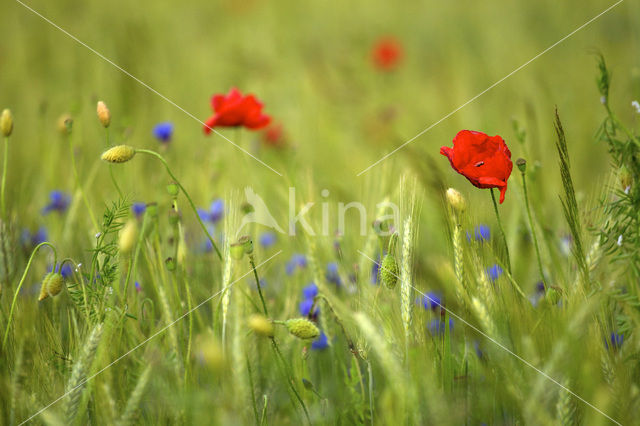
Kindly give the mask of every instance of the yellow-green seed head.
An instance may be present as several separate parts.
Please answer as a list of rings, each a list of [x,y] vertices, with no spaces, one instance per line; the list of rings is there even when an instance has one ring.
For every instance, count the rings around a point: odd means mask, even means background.
[[[123,163],[128,161],[132,159],[136,152],[134,148],[130,146],[126,145],[119,145],[111,148],[104,152],[101,157],[102,160],[107,162],[114,163]]]
[[[250,255],[253,253],[253,244],[252,240],[248,235],[247,237],[246,235],[239,238],[238,242],[243,248],[245,254]]]
[[[248,321],[248,325],[250,329],[258,335],[265,337],[274,337],[274,328],[272,322],[268,319],[262,315],[258,314],[254,314],[249,317]]]
[[[463,212],[466,208],[466,201],[461,193],[453,188],[449,188],[446,192],[447,201],[454,210],[458,212]]]
[[[13,117],[11,111],[8,109],[4,109],[0,117],[0,129],[2,132],[3,136],[8,137],[11,135],[13,128]]]
[[[386,255],[381,262],[379,270],[380,280],[388,289],[392,289],[396,287],[399,272],[399,268],[396,260],[394,256],[390,255]]]
[[[309,320],[305,318],[298,318],[294,319],[290,319],[285,322],[285,324],[291,334],[300,339],[307,340],[313,339],[317,338],[320,334],[319,330],[315,324]]]
[[[97,115],[101,124],[106,128],[110,126],[111,115],[109,110],[106,105],[103,101],[99,101],[97,104]]]

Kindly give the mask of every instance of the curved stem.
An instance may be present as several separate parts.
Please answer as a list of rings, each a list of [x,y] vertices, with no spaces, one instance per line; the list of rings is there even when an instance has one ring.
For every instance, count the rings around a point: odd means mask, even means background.
[[[507,242],[506,235],[503,228],[501,219],[499,214],[498,207],[495,196],[493,188],[490,188],[490,192],[498,224],[502,237],[504,244],[506,259],[506,265],[509,272],[511,273],[511,265],[509,251]]]
[[[18,295],[25,280],[29,270],[32,262],[35,255],[41,247],[45,246],[49,246],[52,250],[54,255],[54,266],[57,262],[57,254],[55,248],[51,243],[47,242],[42,242],[35,247],[29,259],[24,272],[19,283],[14,295],[10,310],[2,345],[2,349],[4,350],[7,340],[10,327]]]
[[[150,155],[155,157],[161,161],[165,167],[166,171],[179,187],[187,199],[200,225],[201,226],[216,252],[220,260],[222,260],[222,255],[212,236],[209,233],[206,227],[197,212],[197,208],[189,195],[186,190],[177,178],[171,171],[165,159],[159,154],[154,151],[143,149],[136,149],[136,153],[141,153]]]
[[[263,310],[266,317],[268,317],[269,316],[266,304],[262,292],[259,278],[255,264],[254,256],[250,254],[249,258],[251,267],[252,267],[254,275],[256,282],[256,284],[262,304]]]
[[[547,288],[546,279],[545,281],[540,252],[537,237],[535,230],[529,202],[527,189],[526,182],[525,172],[521,172],[524,192],[525,204],[526,208],[533,241],[534,243],[539,271],[545,289]]]

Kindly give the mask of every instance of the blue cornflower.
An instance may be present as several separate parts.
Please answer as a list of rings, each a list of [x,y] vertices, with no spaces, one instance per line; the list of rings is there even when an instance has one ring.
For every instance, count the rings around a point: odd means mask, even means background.
[[[496,281],[500,276],[503,272],[503,270],[499,265],[495,264],[492,266],[487,268],[486,271],[488,277],[492,283]]]
[[[47,229],[42,225],[35,233],[31,233],[29,229],[25,229],[21,232],[20,241],[23,247],[32,248],[43,242],[48,241],[48,234]]]
[[[209,220],[209,213],[206,209],[202,208],[197,208],[196,210],[199,217],[201,221],[206,222]]]
[[[142,202],[136,202],[132,204],[131,209],[134,215],[138,218],[144,214],[146,210],[146,204]]]
[[[327,267],[325,277],[328,282],[334,284],[338,286],[342,285],[342,281],[338,271],[338,264],[335,262],[331,262],[327,264]]]
[[[141,291],[141,286],[139,282],[137,281],[135,281],[135,288],[138,293]]]
[[[171,122],[162,122],[155,125],[152,131],[153,136],[161,142],[164,143],[170,142],[173,134],[174,126]]]
[[[52,190],[49,195],[49,204],[42,209],[42,214],[45,215],[52,211],[56,211],[62,213],[66,211],[69,206],[71,199],[70,195],[62,191],[56,190]]]
[[[62,278],[67,279],[71,277],[73,273],[73,269],[70,263],[66,262],[60,269],[60,265],[55,264],[55,269],[50,266],[48,267],[48,271],[51,272],[52,270],[57,273],[59,273],[64,277]]]
[[[224,201],[221,199],[216,199],[210,204],[209,213],[209,222],[216,223],[223,217],[224,213]]]
[[[476,226],[474,231],[475,235],[475,240],[479,242],[489,241],[490,237],[490,230],[489,226],[483,224],[479,224],[481,225]]]
[[[328,339],[325,333],[321,332],[320,336],[314,341],[312,342],[311,347],[312,350],[320,350],[325,349],[329,346]]]
[[[624,339],[624,335],[614,332],[612,332],[609,337],[609,338],[608,342],[605,338],[605,346],[607,349],[616,350],[620,349],[623,343]]]
[[[428,325],[429,332],[433,335],[443,335],[445,332],[445,322],[440,319],[432,319]],[[452,318],[449,318],[449,332],[452,333],[453,331],[454,322]]]
[[[437,308],[441,306],[441,299],[440,295],[434,292],[428,292],[423,296],[422,303],[425,309],[435,310]]]
[[[299,303],[299,308],[300,314],[304,317],[305,317],[309,316],[312,307],[314,303],[314,299],[304,299],[303,301]],[[319,313],[319,307],[315,306],[312,316],[316,317]]]
[[[304,268],[307,266],[307,262],[306,257],[302,254],[294,254],[291,258],[287,263],[285,268],[287,275],[292,275],[297,268]]]
[[[316,284],[313,282],[303,288],[302,291],[303,297],[307,299],[313,299],[318,293],[318,288]]]
[[[266,248],[270,247],[276,243],[277,239],[277,238],[276,234],[270,231],[266,231],[261,234],[259,238],[259,242],[262,247]]]

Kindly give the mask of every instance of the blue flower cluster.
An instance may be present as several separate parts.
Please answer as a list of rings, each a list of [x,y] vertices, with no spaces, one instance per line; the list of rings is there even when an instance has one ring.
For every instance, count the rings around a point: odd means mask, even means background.
[[[259,237],[259,241],[260,245],[264,248],[268,248],[274,245],[277,241],[277,237],[275,233],[270,231],[267,231],[262,233]]]
[[[291,258],[287,263],[285,269],[287,275],[291,275],[298,269],[306,268],[307,264],[307,258],[302,254],[293,254]]]
[[[486,269],[486,273],[491,282],[493,283],[502,275],[504,271],[503,270],[499,265],[495,264],[493,266],[489,267]]]
[[[225,206],[224,204],[224,200],[218,198],[213,201],[210,205],[209,209],[198,208],[197,212],[200,218],[204,222],[208,222],[212,224],[215,224],[221,220],[224,215]]]
[[[48,240],[48,234],[47,230],[43,225],[39,229],[32,233],[29,229],[23,229],[21,234],[20,241],[23,247],[29,250],[33,249],[37,245]]]
[[[335,262],[331,262],[327,264],[327,269],[325,275],[327,282],[332,283],[339,287],[340,286],[342,285],[342,280],[339,274],[338,269],[338,264]]]
[[[64,213],[68,208],[71,200],[71,196],[63,191],[58,190],[54,190],[49,193],[49,202],[42,210],[42,214],[45,215],[53,211],[60,213]]]
[[[174,126],[171,122],[162,122],[157,124],[153,127],[152,134],[158,141],[162,143],[166,143],[170,142],[173,134]]]
[[[134,202],[131,207],[131,209],[136,218],[139,218],[145,213],[146,209],[146,203],[142,202]]]
[[[475,241],[482,243],[490,240],[490,236],[491,234],[489,225],[481,224],[474,227],[474,237]],[[471,242],[472,235],[468,230],[467,233],[467,240]]]

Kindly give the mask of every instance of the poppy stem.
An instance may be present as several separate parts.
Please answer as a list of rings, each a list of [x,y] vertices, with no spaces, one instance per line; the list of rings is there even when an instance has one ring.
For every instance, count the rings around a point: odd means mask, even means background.
[[[222,254],[219,249],[213,238],[208,231],[206,227],[202,221],[197,211],[197,209],[194,203],[186,190],[180,182],[172,172],[163,156],[154,151],[145,149],[136,149],[136,153],[141,153],[153,156],[160,160],[165,167],[167,172],[173,180],[178,186],[187,199],[201,227],[204,231],[207,237],[211,243],[219,259],[222,260]]]
[[[511,272],[511,265],[509,251],[505,232],[504,231],[499,213],[498,207],[495,196],[493,187],[490,189],[491,196],[497,220],[498,226],[500,230],[504,244],[506,260],[506,266],[510,274]]]
[[[545,279],[541,259],[541,257],[533,220],[531,213],[526,182],[525,171],[522,171],[521,173],[524,192],[525,205],[526,207],[529,223],[536,253],[537,260],[540,276],[546,290],[547,287],[546,281]]]

